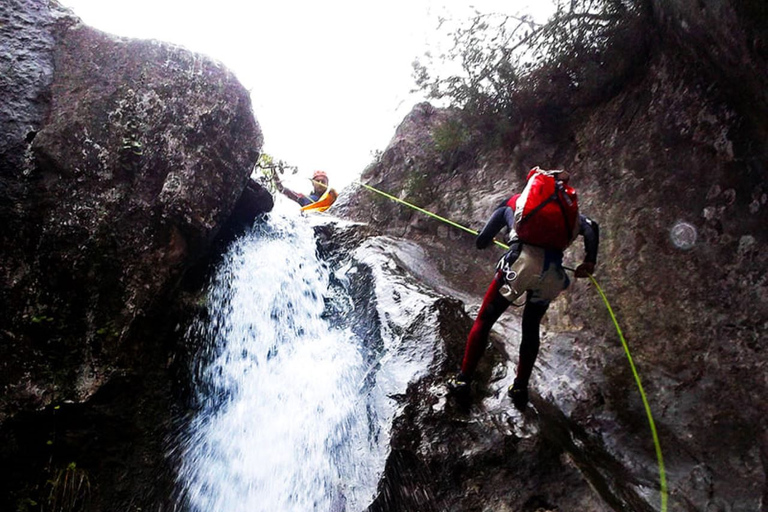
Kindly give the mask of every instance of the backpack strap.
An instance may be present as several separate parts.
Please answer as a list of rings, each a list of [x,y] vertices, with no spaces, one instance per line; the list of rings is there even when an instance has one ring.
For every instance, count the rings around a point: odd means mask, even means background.
[[[530,218],[539,211],[552,201],[558,200],[559,202],[557,189],[554,194],[545,200],[540,203],[537,207],[532,210],[526,215],[520,219],[519,223],[521,224]],[[562,203],[560,208],[563,208]]]
[[[559,192],[564,192],[561,180],[556,180],[556,190],[554,195],[560,208],[561,212],[563,216],[564,227],[567,241],[571,241],[573,238],[573,234],[569,226],[569,222],[565,206],[562,201],[560,197]]]

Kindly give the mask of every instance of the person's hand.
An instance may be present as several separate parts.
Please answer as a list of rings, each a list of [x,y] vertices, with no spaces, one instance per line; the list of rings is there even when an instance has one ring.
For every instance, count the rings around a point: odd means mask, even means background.
[[[575,271],[575,277],[580,278],[585,278],[594,273],[595,264],[591,262],[584,262],[578,266]]]
[[[279,192],[282,192],[284,188],[279,177],[278,173],[275,171],[273,171],[272,177],[274,184],[276,188]]]

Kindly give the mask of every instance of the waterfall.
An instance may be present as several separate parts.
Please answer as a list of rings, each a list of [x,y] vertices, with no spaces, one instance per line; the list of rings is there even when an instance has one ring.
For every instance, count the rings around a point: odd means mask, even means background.
[[[207,289],[206,314],[193,324],[187,334],[203,347],[195,360],[194,415],[186,424],[173,451],[179,462],[177,510],[192,512],[254,512],[363,511],[374,497],[388,448],[387,425],[391,418],[390,401],[377,386],[366,385],[377,367],[368,348],[377,341],[360,339],[349,326],[335,325],[331,315],[324,315],[330,295],[344,293],[343,287],[335,286],[328,265],[318,258],[314,234],[305,217],[272,214],[232,244]]]

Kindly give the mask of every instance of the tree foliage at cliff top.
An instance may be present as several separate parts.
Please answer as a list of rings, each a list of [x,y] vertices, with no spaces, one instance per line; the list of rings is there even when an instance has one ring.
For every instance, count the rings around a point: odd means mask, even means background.
[[[552,93],[561,96],[563,91],[588,93],[579,95],[587,100],[627,69],[627,65],[644,45],[644,38],[636,22],[645,11],[645,2],[622,0],[556,0],[554,15],[544,24],[536,23],[529,14],[513,15],[475,12],[474,16],[461,22],[445,19],[440,20],[439,30],[446,32],[452,44],[448,50],[437,55],[426,54],[422,61],[414,61],[414,76],[417,88],[426,92],[430,98],[447,101],[451,105],[476,113],[510,113],[521,106],[521,91],[535,92],[539,100],[555,99]]]

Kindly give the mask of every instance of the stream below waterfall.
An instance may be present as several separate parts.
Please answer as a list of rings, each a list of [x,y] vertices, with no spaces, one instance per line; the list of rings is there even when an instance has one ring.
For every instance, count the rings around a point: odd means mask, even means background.
[[[177,510],[193,512],[255,512],[364,511],[374,498],[389,449],[389,427],[397,406],[389,396],[394,381],[404,391],[409,372],[385,364],[397,342],[394,332],[378,322],[379,313],[369,316],[371,325],[361,329],[360,318],[351,316],[356,304],[348,292],[350,275],[359,277],[358,266],[350,263],[334,270],[319,257],[312,221],[298,214],[273,212],[229,246],[206,291],[205,313],[193,322],[186,336],[201,348],[194,362],[193,411],[172,451],[179,461]]]

